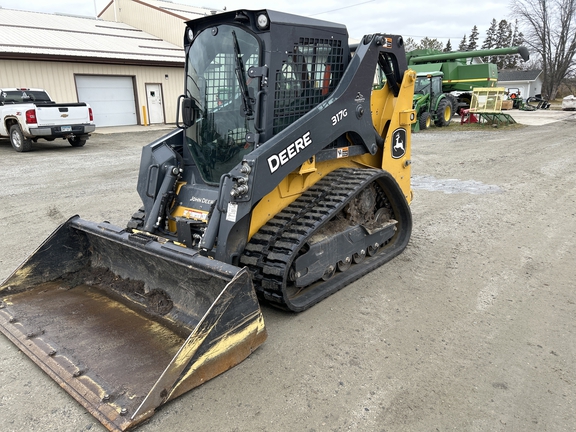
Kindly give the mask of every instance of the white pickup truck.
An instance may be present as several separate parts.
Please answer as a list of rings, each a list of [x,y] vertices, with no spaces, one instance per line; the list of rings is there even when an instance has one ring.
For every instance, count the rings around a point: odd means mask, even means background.
[[[53,102],[47,92],[41,89],[17,88],[0,89],[0,137],[9,137],[13,148],[20,153],[32,150],[32,144],[40,138],[52,141],[57,138],[67,139],[72,146],[81,147],[85,144],[90,132],[95,130],[92,110],[87,103],[68,103],[64,104]]]

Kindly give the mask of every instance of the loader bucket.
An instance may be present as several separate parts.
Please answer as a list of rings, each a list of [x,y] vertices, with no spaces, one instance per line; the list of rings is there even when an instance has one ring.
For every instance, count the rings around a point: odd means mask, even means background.
[[[108,223],[96,224],[75,216],[59,227],[0,287],[0,330],[19,348],[110,430],[121,431],[131,428],[153,415],[157,407],[229,369],[243,360],[266,339],[263,319],[250,276],[246,270],[201,256],[196,251],[138,234],[129,233]]]

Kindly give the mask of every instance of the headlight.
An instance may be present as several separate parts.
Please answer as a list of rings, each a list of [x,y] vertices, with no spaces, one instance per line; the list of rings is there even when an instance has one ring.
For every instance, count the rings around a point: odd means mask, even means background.
[[[258,15],[257,20],[257,26],[260,30],[264,30],[268,28],[269,22],[269,20],[266,14],[265,13],[261,13],[263,14]]]

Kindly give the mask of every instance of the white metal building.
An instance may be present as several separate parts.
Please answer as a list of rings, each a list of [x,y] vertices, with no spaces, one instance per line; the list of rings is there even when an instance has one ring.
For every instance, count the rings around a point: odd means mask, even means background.
[[[155,123],[174,123],[176,115],[176,100],[183,90],[184,82],[184,54],[181,47],[134,27],[121,22],[112,22],[96,19],[21,11],[0,8],[0,87],[44,88],[57,102],[88,102],[93,108],[96,126],[104,126]],[[180,19],[180,33],[184,33],[184,25]]]
[[[542,79],[542,70],[500,70],[498,73],[498,82],[497,86],[506,88],[506,92],[508,89],[519,88],[521,97],[525,99],[541,94],[541,90],[543,82]]]
[[[222,11],[215,9],[209,9],[201,7],[182,5],[170,1],[150,0],[111,0],[109,4],[101,11],[98,17],[107,21],[122,22],[156,36],[175,45],[183,47],[184,33],[184,22],[204,16],[215,14]]]

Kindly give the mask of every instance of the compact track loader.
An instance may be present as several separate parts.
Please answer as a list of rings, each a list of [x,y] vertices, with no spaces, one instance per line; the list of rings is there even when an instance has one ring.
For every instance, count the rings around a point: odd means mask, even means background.
[[[0,325],[2,332],[110,430],[127,430],[151,416],[157,407],[239,363],[263,342],[266,336],[259,300],[295,313],[309,307],[403,252],[411,234],[410,142],[411,124],[417,119],[411,105],[416,74],[408,69],[401,36],[380,34],[366,35],[357,46],[350,46],[345,26],[268,10],[239,10],[188,21],[185,33],[186,70],[185,93],[178,99],[180,127],[143,148],[137,189],[143,204],[124,228],[105,223],[92,223],[75,216],[61,226],[0,286]]]

